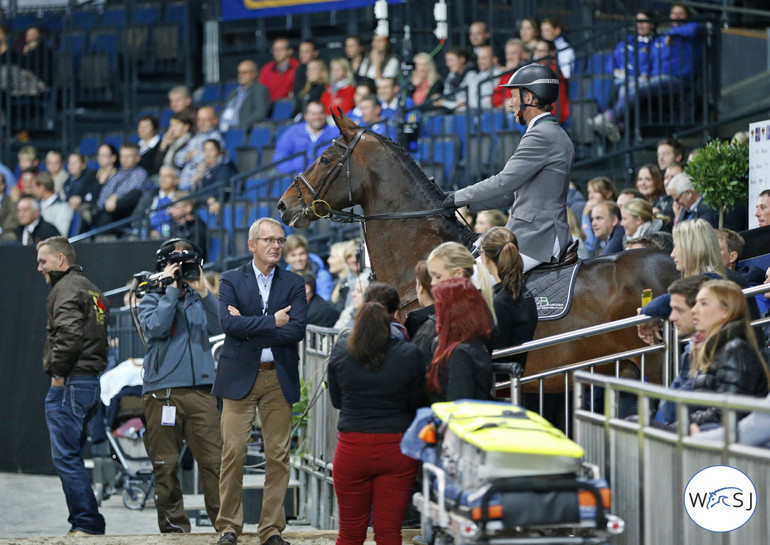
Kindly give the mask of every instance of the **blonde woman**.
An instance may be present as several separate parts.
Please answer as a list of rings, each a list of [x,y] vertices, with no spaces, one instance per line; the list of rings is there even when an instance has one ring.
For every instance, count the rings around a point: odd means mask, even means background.
[[[349,61],[344,58],[335,58],[330,61],[330,82],[326,87],[321,97],[321,101],[327,114],[331,111],[336,112],[340,109],[344,112],[348,112],[354,108],[355,78]]]
[[[300,116],[309,102],[314,101],[320,101],[321,97],[329,83],[329,71],[324,61],[316,58],[307,63],[306,74],[306,83],[299,93],[295,98],[295,106],[293,115]]]
[[[428,53],[422,52],[416,54],[413,59],[414,65],[408,89],[408,93],[412,98],[416,106],[420,106],[428,100],[432,100],[437,98],[443,93],[444,83],[437,70],[432,57]]]
[[[664,230],[668,222],[668,218],[664,215],[655,213],[652,206],[646,199],[640,198],[634,198],[623,205],[621,209],[621,224],[625,231],[626,235],[626,239],[634,238],[638,238],[650,233]]]
[[[345,250],[348,243],[346,242],[333,243],[330,249],[330,254],[327,260],[329,273],[337,277],[329,300],[340,312],[344,307],[346,302],[349,289],[349,284],[348,280],[349,268],[345,259]]]

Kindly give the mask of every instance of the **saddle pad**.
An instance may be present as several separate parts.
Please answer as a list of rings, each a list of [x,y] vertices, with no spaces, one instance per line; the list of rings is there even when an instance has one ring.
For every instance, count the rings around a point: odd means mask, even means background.
[[[531,271],[525,286],[534,297],[538,314],[538,320],[543,321],[562,319],[569,311],[574,292],[575,281],[581,261],[574,264],[553,269],[549,267],[544,271],[540,271],[536,268]]]

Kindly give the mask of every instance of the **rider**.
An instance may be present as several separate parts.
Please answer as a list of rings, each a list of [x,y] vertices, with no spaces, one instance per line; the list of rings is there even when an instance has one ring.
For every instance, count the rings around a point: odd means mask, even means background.
[[[512,206],[511,215],[506,227],[517,235],[525,273],[539,264],[558,260],[570,241],[570,234],[566,212],[566,203],[569,186],[569,176],[574,156],[574,145],[551,112],[559,94],[559,80],[550,68],[535,63],[521,68],[513,74],[505,87],[515,89],[509,102],[509,109],[514,112],[519,123],[528,127],[514,153],[501,172],[477,183],[447,195],[442,206],[449,208],[467,206],[474,211]]]

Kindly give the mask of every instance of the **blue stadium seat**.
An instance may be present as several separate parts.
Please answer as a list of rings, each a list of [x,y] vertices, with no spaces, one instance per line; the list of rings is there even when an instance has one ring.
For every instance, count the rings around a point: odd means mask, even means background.
[[[110,29],[102,29],[100,30],[95,30],[91,32],[91,37],[90,52],[94,53],[98,52],[103,53],[107,53],[110,63],[110,67],[112,68],[116,65],[119,31]]]
[[[161,111],[159,121],[159,126],[164,129],[168,128],[170,123],[170,119],[174,112],[169,108],[165,108]]]
[[[79,151],[83,156],[88,157],[92,157],[96,156],[98,149],[99,143],[99,139],[96,137],[85,137],[85,136],[80,139]]]
[[[152,25],[158,22],[160,18],[160,10],[159,6],[151,6],[137,7],[132,16],[135,24]]]
[[[138,134],[130,134],[126,139],[127,142],[139,145],[140,138]]]
[[[497,131],[503,130],[504,124],[504,111],[495,110],[497,111],[483,112],[481,118],[481,132],[490,132],[494,135]]]
[[[274,103],[272,112],[271,119],[277,121],[281,121],[290,119],[294,106],[294,101],[282,100]]]
[[[98,14],[96,11],[79,11],[72,14],[72,23],[73,27],[78,29],[89,30],[97,24]]]
[[[125,26],[127,22],[126,17],[126,11],[122,8],[115,8],[111,9],[108,9],[104,11],[100,20],[100,26],[121,27]]]
[[[264,126],[260,126],[252,128],[248,141],[248,145],[255,147],[261,150],[262,147],[270,143],[272,131],[271,131],[270,127]]]
[[[220,93],[221,89],[219,83],[215,84],[207,84],[203,86],[202,91],[199,102],[203,104],[210,104],[218,102],[220,99]]]
[[[103,139],[103,143],[112,145],[116,149],[119,151],[122,145],[123,141],[123,136],[118,133],[107,134]]]
[[[239,86],[240,85],[236,82],[229,82],[224,85],[224,86],[222,94],[222,99],[223,101],[227,99],[231,92]]]
[[[231,161],[235,162],[237,155],[237,147],[242,145],[245,137],[245,129],[233,128],[224,133],[225,147],[229,155]]]
[[[284,125],[280,125],[275,128],[274,138],[276,142],[277,142],[280,137],[283,133],[292,124],[282,124]]]
[[[592,98],[596,100],[599,106],[599,111],[603,111],[607,109],[609,105],[609,99],[611,94],[613,81],[608,77],[606,78],[593,78],[590,82],[586,98]]]
[[[460,146],[459,139],[451,137],[443,137],[434,139],[432,143],[432,161],[444,164],[445,176],[445,180],[451,180]]]
[[[18,14],[12,21],[10,29],[12,33],[23,32],[28,28],[38,23],[37,18],[34,14]]]

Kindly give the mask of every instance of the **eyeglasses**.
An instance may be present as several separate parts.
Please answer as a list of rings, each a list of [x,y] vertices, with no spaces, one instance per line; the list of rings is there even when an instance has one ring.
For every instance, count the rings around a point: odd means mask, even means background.
[[[675,199],[673,200],[679,204],[681,204],[680,200],[681,200],[683,196],[687,194],[690,190],[686,190],[678,195]]]
[[[261,240],[265,245],[270,246],[277,244],[282,247],[286,244],[286,238],[279,238],[263,237],[259,237],[254,240]]]

